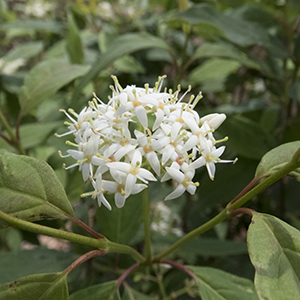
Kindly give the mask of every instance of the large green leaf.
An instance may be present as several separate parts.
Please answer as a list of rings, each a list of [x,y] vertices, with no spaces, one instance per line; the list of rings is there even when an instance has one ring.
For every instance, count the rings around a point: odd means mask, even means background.
[[[259,124],[246,117],[236,115],[238,116],[230,116],[222,125],[218,130],[222,135],[230,137],[227,144],[235,150],[238,154],[251,159],[260,159],[265,153],[271,149],[276,145],[276,141],[274,137],[259,126]]]
[[[193,70],[190,75],[189,78],[189,82],[192,84],[197,84],[209,80],[218,79],[222,79],[226,77],[237,70],[241,65],[239,62],[231,60],[215,58],[212,58]]]
[[[248,231],[247,239],[250,257],[251,261],[254,266],[256,271],[255,278],[255,286],[260,299],[280,300],[287,299],[299,299],[300,291],[300,232],[292,226],[273,216],[265,214],[254,213]]]
[[[203,267],[187,266],[188,269],[194,272],[194,274],[200,279],[197,281],[199,288],[199,293],[202,300],[258,300],[256,292],[254,288],[253,282],[248,279],[237,276],[226,272],[221,270],[208,267]]]
[[[63,187],[52,169],[46,162],[30,157],[5,152],[0,154],[0,210],[15,217],[29,221],[39,220],[47,218],[58,218],[68,215],[73,215],[73,210],[71,205],[67,198]],[[1,222],[0,227],[5,225]]]
[[[204,43],[198,48],[192,58],[193,59],[204,58],[219,57],[231,59],[237,61],[241,64],[247,67],[260,70],[260,68],[259,64],[248,58],[246,54],[240,51],[236,48],[235,47],[228,44],[222,43]]]
[[[225,36],[230,40],[238,44],[243,46],[247,46],[255,44],[264,45],[270,45],[270,38],[266,30],[261,27],[253,22],[249,22],[245,20],[233,17],[234,15],[230,16],[218,10],[212,6],[207,4],[196,4],[180,14],[179,17],[191,24],[207,23],[215,26],[222,31]]]
[[[84,55],[82,47],[82,44],[78,29],[74,20],[73,16],[70,14],[68,16],[68,33],[66,41],[66,48],[70,58],[70,61],[74,64],[81,64],[83,63]]]
[[[74,91],[73,95],[73,99],[76,99],[79,93],[99,72],[111,63],[117,59],[127,54],[143,49],[155,47],[161,48],[169,52],[171,51],[169,47],[164,40],[145,33],[129,33],[121,36],[117,38],[110,44],[105,53],[101,54],[89,72],[82,78],[77,86]]]
[[[29,275],[47,272],[57,272],[63,270],[69,266],[69,265],[78,257],[74,254],[40,247],[32,250],[27,250],[8,252],[0,252],[0,270],[5,270],[5,272],[0,272],[0,284],[16,280],[18,278]]]
[[[101,299],[110,300],[115,300],[119,299],[118,296],[118,292],[116,288],[116,281],[110,281],[96,285],[91,286],[87,288],[80,290],[70,295],[70,300],[97,300]]]
[[[264,155],[261,160],[257,168],[255,176],[264,176],[262,177],[270,176],[287,163],[290,162],[293,156],[298,149],[300,149],[300,141],[295,141],[293,142],[287,143],[279,146],[273,149]],[[300,180],[300,168],[296,169],[289,174],[296,177],[299,182]]]
[[[11,29],[24,29],[40,31],[47,31],[55,33],[61,33],[61,31],[63,27],[60,23],[54,21],[38,20],[28,19],[30,20],[17,20],[12,22],[6,23],[0,25],[0,30],[4,30],[3,31]]]
[[[128,244],[130,240],[134,238],[140,227],[142,222],[142,203],[141,194],[136,195],[132,195],[126,200],[126,204],[122,208],[118,208],[114,205],[112,197],[107,197],[112,205],[112,211],[110,211],[104,207],[98,208],[96,215],[96,219],[98,227],[98,231],[107,237],[111,241],[123,244]]]
[[[76,78],[77,78],[86,74],[90,67],[88,66],[72,65],[62,60],[58,59],[50,59],[41,62],[34,67],[25,77],[24,85],[20,94],[20,102],[22,114],[25,115],[29,113],[45,100],[56,92],[61,88]]]
[[[126,285],[124,293],[122,296],[122,300],[154,300],[158,298],[150,296],[149,296],[142,293]]]
[[[39,41],[35,41],[37,42],[31,42],[23,44],[14,48],[7,53],[3,58],[5,62],[8,62],[16,60],[22,58],[20,59],[25,59],[30,58],[36,55],[43,50],[43,42]]]
[[[66,276],[61,273],[50,273],[46,274],[40,274],[23,277],[15,281],[7,283],[1,286],[0,287],[0,300],[14,300],[18,299],[23,300],[65,300],[69,299],[68,292],[68,288],[66,280]]]

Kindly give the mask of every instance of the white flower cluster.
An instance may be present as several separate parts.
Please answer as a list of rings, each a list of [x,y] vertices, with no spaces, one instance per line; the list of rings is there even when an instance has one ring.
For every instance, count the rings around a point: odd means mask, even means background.
[[[59,136],[70,134],[75,136],[75,143],[68,141],[66,143],[78,149],[67,151],[68,155],[62,157],[73,157],[77,162],[66,169],[79,166],[84,181],[91,180],[94,190],[81,196],[90,195],[98,200],[99,206],[103,203],[110,210],[111,206],[105,197],[105,193],[113,193],[116,206],[120,208],[124,205],[126,198],[147,188],[148,181],[156,181],[158,177],[162,182],[172,179],[178,184],[175,190],[164,199],[168,200],[177,198],[186,191],[193,195],[200,183],[192,181],[196,170],[202,166],[206,165],[209,176],[213,180],[215,172],[215,162],[233,162],[219,159],[226,146],[216,147],[216,143],[221,142],[214,139],[213,133],[227,117],[223,114],[211,114],[201,118],[194,108],[202,97],[200,92],[196,97],[192,95],[187,103],[182,101],[190,89],[179,99],[180,85],[175,92],[168,90],[161,91],[164,76],[160,77],[152,89],[146,83],[143,89],[132,85],[123,89],[115,76],[112,76],[116,87],[111,86],[113,94],[108,103],[106,104],[96,97],[78,114],[71,109],[67,112],[63,110],[72,123],[66,121],[69,131]]]

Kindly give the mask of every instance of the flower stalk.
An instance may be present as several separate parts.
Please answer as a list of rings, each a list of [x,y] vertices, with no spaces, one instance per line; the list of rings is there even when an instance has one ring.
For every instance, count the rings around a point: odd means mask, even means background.
[[[144,252],[146,260],[146,264],[151,264],[151,244],[150,233],[149,214],[149,193],[148,189],[145,189],[143,192],[143,197],[142,195],[143,201],[143,215],[144,229],[145,243],[144,248]]]

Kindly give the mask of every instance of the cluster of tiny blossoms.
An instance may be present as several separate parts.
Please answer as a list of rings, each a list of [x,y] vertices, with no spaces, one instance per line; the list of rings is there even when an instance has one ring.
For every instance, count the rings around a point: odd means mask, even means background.
[[[75,138],[75,143],[69,141],[65,142],[77,150],[67,150],[68,154],[61,157],[73,157],[77,162],[65,168],[68,169],[78,166],[84,181],[91,180],[94,191],[82,195],[97,198],[99,206],[103,203],[110,210],[111,206],[105,197],[105,193],[113,193],[116,207],[123,207],[127,198],[132,194],[136,194],[147,188],[148,181],[156,181],[159,177],[161,182],[173,179],[177,184],[175,190],[167,196],[165,200],[177,198],[186,191],[193,195],[199,183],[193,181],[196,169],[206,165],[209,176],[213,181],[215,170],[215,163],[233,161],[223,160],[219,158],[225,150],[225,146],[216,148],[217,142],[214,138],[213,133],[227,117],[223,114],[211,114],[200,118],[194,108],[202,97],[200,92],[196,97],[192,95],[186,103],[182,101],[190,89],[179,98],[180,87],[174,92],[170,90],[161,91],[164,76],[160,77],[153,88],[149,88],[149,84],[145,84],[143,89],[132,85],[122,88],[116,77],[112,76],[116,86],[111,86],[113,93],[107,104],[103,102],[94,95],[94,99],[78,114],[71,109],[67,112],[62,110],[71,121],[65,123],[70,131],[58,136],[73,134]]]

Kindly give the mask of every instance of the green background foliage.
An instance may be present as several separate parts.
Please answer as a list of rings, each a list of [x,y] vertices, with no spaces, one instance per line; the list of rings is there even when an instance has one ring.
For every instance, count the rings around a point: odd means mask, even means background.
[[[214,135],[218,138],[229,137],[223,159],[239,158],[235,165],[218,165],[214,183],[209,179],[204,168],[195,175],[201,184],[195,196],[185,195],[168,202],[161,202],[172,188],[167,184],[150,184],[150,204],[151,234],[154,252],[165,250],[183,234],[189,232],[212,218],[250,182],[255,175],[268,177],[277,170],[279,165],[287,162],[299,147],[300,133],[300,25],[299,20],[300,4],[298,0],[275,1],[197,0],[190,1],[126,0],[26,1],[0,0],[0,107],[1,113],[0,128],[1,140],[0,177],[1,211],[12,213],[8,208],[16,197],[18,190],[26,188],[28,195],[23,197],[16,216],[55,228],[62,228],[83,234],[82,230],[65,220],[44,220],[32,209],[24,210],[28,202],[35,208],[38,202],[45,210],[38,213],[56,218],[67,215],[75,215],[114,242],[129,244],[141,252],[143,248],[142,206],[141,195],[133,196],[122,209],[110,212],[103,207],[99,208],[93,199],[79,197],[92,188],[84,183],[78,170],[63,171],[62,164],[70,165],[74,161],[58,157],[57,149],[66,154],[65,138],[56,138],[53,133],[66,133],[65,116],[58,109],[74,108],[78,112],[91,100],[93,91],[106,103],[110,94],[111,74],[117,75],[121,85],[134,84],[141,86],[147,82],[152,86],[159,75],[167,74],[164,86],[175,89],[180,82],[183,92],[192,84],[192,93],[197,94],[201,90],[204,96],[196,108],[200,116],[215,112],[226,113],[227,119]],[[155,275],[162,275],[166,293],[176,295],[177,299],[191,299],[200,293],[202,299],[235,299],[228,291],[218,291],[236,282],[236,299],[258,299],[249,280],[254,280],[258,296],[283,299],[276,291],[275,279],[261,273],[261,268],[279,267],[287,281],[293,281],[282,292],[299,290],[299,272],[291,267],[299,257],[299,238],[300,194],[298,169],[256,196],[247,206],[264,214],[254,214],[248,235],[250,259],[246,247],[247,230],[251,219],[246,215],[229,219],[172,253],[169,258],[189,264],[202,283],[207,280],[207,285],[199,283],[193,288],[184,280],[188,277],[179,270],[160,267]],[[111,254],[93,259],[66,277],[60,272],[77,257],[92,249],[87,245],[68,244],[66,249],[50,240],[42,241],[39,235],[11,228],[0,230],[0,271],[0,283],[12,282],[23,276],[31,274],[43,282],[49,297],[36,299],[64,299],[69,291],[71,299],[92,299],[90,295],[115,299],[152,299],[160,293],[157,283],[138,270],[119,294],[114,293],[115,281],[121,273],[133,263],[132,258],[123,254]],[[284,260],[272,267],[267,256],[260,257],[266,248],[275,246],[285,253]],[[290,250],[282,246],[285,230],[292,236],[294,248]],[[0,299],[13,299],[8,290],[11,286],[0,287]],[[17,287],[32,277],[24,277],[15,286],[16,298],[19,292]],[[248,298],[237,296],[242,289],[249,291]],[[265,227],[273,232],[278,229],[277,236],[266,235]],[[40,174],[47,174],[47,182],[40,183]],[[7,164],[12,167],[10,176],[4,174]],[[31,183],[21,188],[21,181],[25,178]],[[8,153],[29,155],[27,157],[13,156]],[[263,294],[270,288],[274,295]],[[32,263],[22,264],[22,260],[31,260]],[[273,148],[271,152],[259,163],[262,157]],[[181,295],[180,290],[191,294]],[[41,9],[34,5],[41,2]]]

